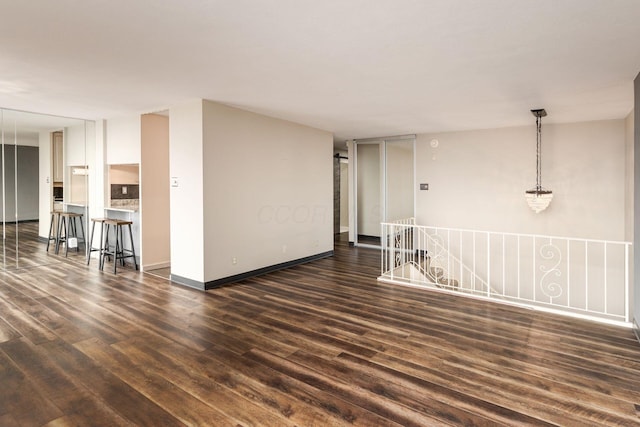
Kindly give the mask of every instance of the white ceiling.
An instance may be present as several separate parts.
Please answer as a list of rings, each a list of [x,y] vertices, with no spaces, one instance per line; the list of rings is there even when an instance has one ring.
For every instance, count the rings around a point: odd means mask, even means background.
[[[0,106],[67,116],[94,119],[161,110],[189,99],[204,98],[331,131],[337,140],[401,134],[487,128],[532,124],[531,108],[547,108],[546,123],[624,118],[632,110],[633,80],[640,70],[640,0],[139,0],[8,0],[0,2]]]

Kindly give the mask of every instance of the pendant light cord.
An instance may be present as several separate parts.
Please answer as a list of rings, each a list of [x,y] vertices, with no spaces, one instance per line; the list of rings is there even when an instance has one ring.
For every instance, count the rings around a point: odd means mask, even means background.
[[[537,134],[537,172],[536,170],[537,176],[537,182],[536,187],[537,191],[542,191],[541,180],[541,118],[538,116],[536,120]]]

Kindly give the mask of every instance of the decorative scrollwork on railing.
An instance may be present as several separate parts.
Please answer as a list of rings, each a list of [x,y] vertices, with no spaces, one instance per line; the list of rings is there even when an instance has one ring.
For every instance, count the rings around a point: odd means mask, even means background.
[[[400,232],[396,232],[394,236],[394,248],[399,249],[401,249],[402,245],[401,233]]]
[[[428,253],[430,260],[430,273],[437,281],[448,274],[445,270],[446,251],[444,238],[436,234],[429,234],[428,236],[431,241],[431,245],[428,245]]]
[[[396,231],[394,235],[394,268],[400,267],[403,263],[403,259],[402,255],[405,248],[403,244],[403,235],[405,232],[401,226],[400,231]]]
[[[555,264],[548,266],[544,264],[540,265],[539,269],[543,274],[541,277],[539,282],[541,291],[549,298],[559,298],[563,293],[563,289],[562,285],[554,281],[553,276],[558,277],[562,276],[561,270],[558,268],[562,261],[561,250],[550,242],[540,247],[540,255],[543,260],[554,262],[555,260]]]

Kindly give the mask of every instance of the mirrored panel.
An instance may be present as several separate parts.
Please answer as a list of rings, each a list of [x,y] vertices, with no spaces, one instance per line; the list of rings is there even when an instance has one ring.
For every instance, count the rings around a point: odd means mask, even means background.
[[[415,148],[415,135],[408,135],[379,139],[369,139],[355,142],[354,149],[356,162],[355,191],[355,207],[356,213],[355,230],[355,243],[359,245],[380,246],[380,222],[391,222],[410,219],[414,216],[415,180],[414,154]]]
[[[89,178],[91,169],[88,153],[92,153],[95,137],[93,122],[12,110],[0,109],[0,134],[1,138],[0,157],[0,191],[2,222],[2,239],[0,243],[0,269],[25,268],[60,261],[60,256],[80,260],[85,259],[84,231],[86,231],[90,190]]]

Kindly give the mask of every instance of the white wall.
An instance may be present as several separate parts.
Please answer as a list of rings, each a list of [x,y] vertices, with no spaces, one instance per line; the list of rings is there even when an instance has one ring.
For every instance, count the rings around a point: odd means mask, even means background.
[[[386,190],[387,204],[385,213],[386,215],[386,221],[395,221],[401,219],[413,217],[414,213],[414,145],[413,139],[408,140],[390,140],[386,142],[386,157],[385,161],[386,173]]]
[[[625,205],[625,241],[633,241],[634,229],[634,199],[633,201],[634,193],[634,111],[632,110],[625,120]]]
[[[202,284],[205,280],[204,267],[204,215],[203,192],[203,100],[198,100],[170,108],[170,176],[177,180],[178,186],[170,188],[171,260],[171,271],[172,277],[179,277]]]
[[[635,126],[636,123],[640,124],[640,73],[634,78],[634,110],[632,111],[634,124],[633,130],[634,148],[633,152],[634,160],[634,197],[634,225],[633,254],[634,284],[631,291],[631,296],[633,303],[632,309],[636,336],[640,339],[640,274],[635,274],[635,272],[640,272],[640,249],[637,248],[640,246],[640,204],[640,172],[640,126]]]
[[[107,127],[106,136],[107,140],[106,155],[106,160],[107,164],[127,164],[140,163],[141,155],[141,124],[140,115],[134,115],[130,116],[112,119],[107,120]]]
[[[94,170],[94,174],[90,172],[89,179],[89,184],[90,192],[89,197],[90,217],[104,217],[104,210],[106,199],[106,169],[105,165],[106,161],[106,120],[98,120],[97,122],[88,122],[87,137],[87,144],[94,148],[89,151],[90,155],[89,166]]]
[[[18,132],[17,142],[14,136],[12,129],[5,129],[4,139],[7,145],[13,145],[15,141],[18,145],[27,146],[38,147],[40,143],[39,140],[39,134],[31,132]]]
[[[80,121],[78,125],[64,128],[63,162],[64,168],[64,201],[67,203],[75,203],[84,205],[88,205],[88,176],[76,175],[72,175],[72,167],[85,166],[88,164],[88,157],[86,140],[87,130],[84,122]]]
[[[141,117],[142,122],[141,157],[140,174],[141,178],[140,187],[141,248],[142,259],[141,263],[144,269],[167,267],[170,263],[170,180],[169,173],[170,169],[169,148],[169,117],[153,114],[146,114]]]
[[[38,201],[39,221],[38,236],[48,238],[52,205],[51,162],[51,136],[50,132],[40,132],[39,135],[39,192]]]
[[[625,120],[625,241],[634,242],[634,212],[635,208],[634,193],[635,189],[634,185],[634,144],[634,130],[635,132],[634,121],[635,112],[633,109]],[[631,249],[631,256],[629,272],[629,280],[631,285],[630,294],[630,312],[633,312],[633,302],[635,298],[635,294],[639,289],[634,289],[635,265],[633,261],[634,246],[632,244]]]
[[[65,177],[65,183],[66,185],[69,172],[68,167],[71,166],[79,166],[86,165],[87,160],[85,122],[81,122],[77,126],[67,127],[64,128],[64,155]]]
[[[419,224],[483,230],[543,234],[600,239],[621,240],[625,239],[625,120],[614,120],[555,125],[542,123],[542,185],[553,191],[555,197],[546,211],[536,214],[528,208],[524,196],[525,191],[535,186],[535,122],[532,117],[532,126],[476,131],[417,135],[417,183],[429,183],[430,190],[417,192],[417,219]],[[429,143],[433,137],[439,139],[439,147],[434,150]]]
[[[211,281],[327,252],[333,250],[333,142],[331,133],[206,101],[204,105],[204,142],[205,280]],[[172,147],[174,138],[173,127],[174,113],[172,109],[171,115]],[[172,273],[175,260],[172,251]],[[172,209],[172,226],[174,221]]]

